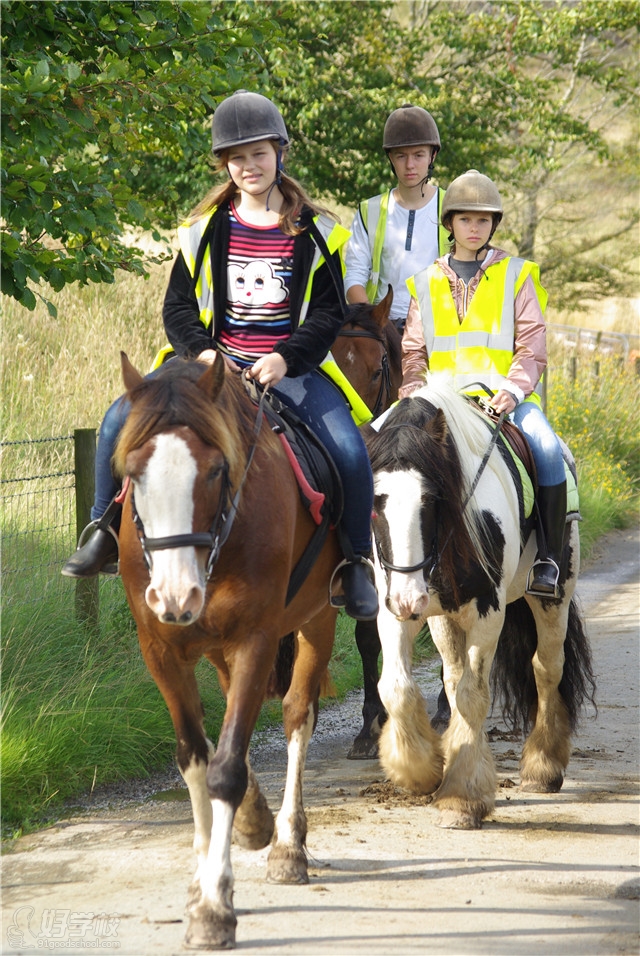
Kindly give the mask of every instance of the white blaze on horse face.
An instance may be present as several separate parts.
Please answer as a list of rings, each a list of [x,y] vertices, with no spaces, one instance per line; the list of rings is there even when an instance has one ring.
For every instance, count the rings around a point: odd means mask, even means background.
[[[144,526],[146,538],[153,538],[193,533],[194,487],[197,474],[197,464],[185,440],[174,433],[157,435],[155,445],[144,472],[135,482],[135,496],[136,508]],[[193,546],[152,551],[151,579],[145,595],[148,606],[160,620],[171,623],[190,624],[200,615],[204,602],[205,584]]]
[[[386,496],[384,511],[390,537],[391,553],[383,555],[391,564],[402,567],[412,567],[424,561],[425,548],[422,538],[421,519],[423,486],[420,474],[415,470],[389,472],[378,472],[374,479],[375,495]],[[414,619],[425,612],[429,599],[422,568],[416,571],[408,573],[388,571],[385,604],[394,616],[403,621]]]

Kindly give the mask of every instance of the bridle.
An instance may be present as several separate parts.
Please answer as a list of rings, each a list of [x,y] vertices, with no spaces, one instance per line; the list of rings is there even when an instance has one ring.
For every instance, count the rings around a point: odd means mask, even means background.
[[[410,574],[423,569],[429,565],[429,569],[425,576],[426,584],[430,581],[440,561],[442,553],[449,543],[454,529],[450,529],[441,549],[438,549],[438,509],[435,513],[435,528],[430,549],[423,561],[411,566],[399,566],[387,561],[383,554],[378,537],[374,534],[378,559],[381,566],[387,572],[391,571],[404,574]],[[492,451],[496,444],[506,415],[503,411],[499,416],[473,482],[462,505],[462,511],[465,511],[473,495],[487,464]],[[385,430],[411,427],[420,430],[418,426],[407,423],[405,424],[391,424],[386,426]]]
[[[336,337],[368,338],[379,342],[382,347],[382,354],[381,363],[382,373],[379,391],[374,406],[371,411],[374,418],[381,414],[389,404],[391,396],[391,380],[390,367],[388,353],[385,341],[383,337],[365,329],[357,328],[348,330],[341,330]]]
[[[386,560],[382,552],[381,546],[378,538],[374,532],[374,537],[378,559],[381,566],[387,572],[391,571],[403,574],[410,574],[424,569],[428,567],[428,571],[425,574],[425,581],[428,584],[440,560],[440,553],[438,549],[438,513],[436,510],[436,525],[430,549],[428,553],[422,561],[412,566],[406,566],[396,565]]]
[[[247,456],[244,471],[235,494],[231,498],[231,487],[229,477],[229,463],[225,457],[219,471],[221,476],[222,486],[216,511],[209,531],[150,538],[145,535],[144,526],[135,506],[134,489],[131,496],[133,518],[148,569],[152,570],[152,552],[184,547],[209,548],[206,566],[206,580],[209,581],[220,555],[220,551],[230,535],[237,513],[242,490],[254,457],[264,414],[264,404],[267,392],[266,387],[261,394],[254,426],[254,437]]]

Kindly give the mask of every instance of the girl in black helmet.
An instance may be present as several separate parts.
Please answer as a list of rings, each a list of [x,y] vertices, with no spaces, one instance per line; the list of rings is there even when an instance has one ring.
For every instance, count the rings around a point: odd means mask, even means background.
[[[179,229],[180,250],[173,267],[163,309],[164,326],[171,345],[161,351],[156,366],[173,354],[212,363],[220,351],[229,368],[267,386],[311,427],[328,449],[340,472],[344,494],[344,512],[340,527],[346,562],[341,571],[346,612],[356,619],[374,620],[379,606],[368,560],[373,487],[367,451],[344,396],[326,376],[339,378],[339,369],[326,356],[342,324],[340,251],[350,234],[310,200],[300,185],[283,171],[283,158],[290,141],[282,116],[272,102],[262,95],[239,90],[220,104],[212,120],[213,151],[229,178],[224,184],[214,187]],[[67,561],[62,574],[78,577],[95,575],[118,558],[109,505],[117,490],[110,469],[110,458],[129,406],[120,399],[109,410],[102,424],[96,462],[96,500],[92,513],[96,530],[88,542]]]

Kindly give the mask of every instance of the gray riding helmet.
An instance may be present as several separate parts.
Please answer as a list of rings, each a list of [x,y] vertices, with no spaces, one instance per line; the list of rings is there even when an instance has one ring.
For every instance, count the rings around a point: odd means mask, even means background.
[[[276,106],[266,96],[244,90],[238,90],[219,104],[212,117],[212,150],[217,157],[225,150],[231,147],[267,139],[276,140],[281,148],[289,146],[290,140],[283,118]]]

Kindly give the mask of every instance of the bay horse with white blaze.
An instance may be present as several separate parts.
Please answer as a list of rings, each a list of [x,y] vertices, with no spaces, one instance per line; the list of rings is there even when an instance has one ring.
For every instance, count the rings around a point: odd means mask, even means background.
[[[116,450],[116,467],[130,481],[120,531],[120,571],[145,661],[168,706],[176,733],[178,765],[189,790],[193,810],[197,867],[188,900],[189,924],[184,945],[190,948],[215,949],[235,946],[235,917],[230,849],[232,835],[247,848],[265,848],[275,834],[266,869],[270,882],[308,883],[305,849],[306,820],[302,799],[302,778],[308,743],[317,719],[319,693],[332,650],[337,611],[328,604],[331,576],[342,557],[335,531],[330,530],[319,555],[297,593],[286,603],[290,575],[317,527],[303,504],[285,449],[248,396],[238,376],[227,373],[221,356],[210,366],[174,359],[154,378],[144,379],[122,354],[123,377],[131,409]],[[283,802],[275,823],[247,759],[248,745],[278,657],[281,636],[295,631],[295,655],[289,688],[283,699],[283,723],[288,745],[288,767]],[[216,669],[227,704],[217,747],[206,736],[194,668],[203,655]]]
[[[383,660],[379,691],[388,716],[380,737],[380,760],[392,783],[415,792],[434,793],[442,827],[478,828],[495,805],[496,773],[484,728],[490,702],[489,673],[509,719],[530,731],[523,748],[520,767],[522,789],[536,792],[556,792],[561,788],[570,753],[570,739],[583,704],[594,699],[595,685],[588,642],[574,596],[579,569],[578,521],[567,523],[559,599],[543,599],[525,593],[527,573],[537,553],[533,521],[524,517],[521,492],[506,455],[490,444],[491,433],[484,417],[469,400],[446,385],[432,382],[398,404],[368,444],[374,476],[374,519],[376,580],[380,599],[378,622]],[[432,636],[442,657],[445,687],[451,708],[450,723],[442,738],[431,726],[424,701],[411,672],[413,640],[427,618]]]

